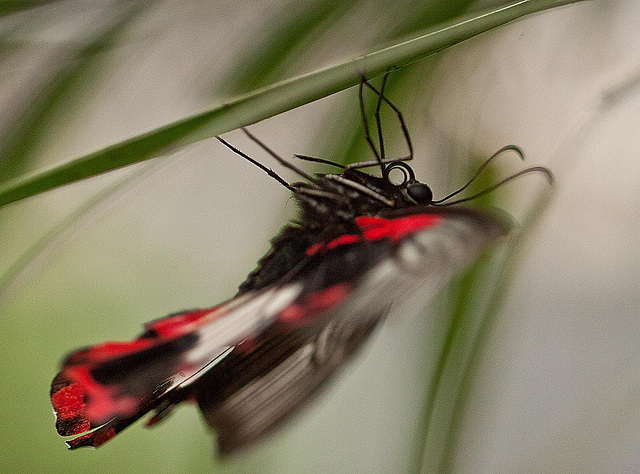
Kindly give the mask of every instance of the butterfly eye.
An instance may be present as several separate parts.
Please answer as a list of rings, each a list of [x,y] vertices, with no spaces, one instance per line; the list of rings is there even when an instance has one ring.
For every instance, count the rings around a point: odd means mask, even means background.
[[[415,201],[420,204],[430,204],[433,199],[433,195],[431,189],[426,185],[417,181],[413,180],[408,182],[406,186],[407,194]]]
[[[385,167],[384,172],[384,178],[390,183],[396,186],[401,187],[406,187],[409,182],[415,182],[415,176],[410,166],[403,162],[398,161],[392,163]],[[398,173],[391,173],[395,170],[399,170],[401,173],[401,179],[397,179],[398,177]]]

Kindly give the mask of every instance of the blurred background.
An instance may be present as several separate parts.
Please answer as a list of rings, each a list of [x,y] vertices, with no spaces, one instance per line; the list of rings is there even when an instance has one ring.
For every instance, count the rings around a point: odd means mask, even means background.
[[[537,223],[520,247],[498,313],[487,322],[446,441],[446,468],[462,472],[634,472],[640,470],[640,320],[640,198],[640,34],[640,4],[634,0],[595,0],[532,15],[391,74],[387,95],[403,110],[414,142],[416,174],[440,196],[458,187],[479,159],[512,142],[525,149],[529,163],[551,167],[557,180],[549,205],[534,207]],[[0,447],[0,469],[4,472],[197,472],[409,472],[430,467],[424,441],[425,400],[433,393],[434,374],[451,321],[452,289],[415,314],[393,314],[355,361],[315,404],[265,443],[227,461],[216,459],[214,442],[194,406],[183,406],[157,428],[146,430],[138,423],[98,450],[67,451],[56,431],[48,393],[62,357],[72,349],[106,340],[128,340],[140,332],[142,323],[179,310],[210,306],[229,298],[269,245],[268,240],[297,211],[285,188],[211,139],[161,158],[58,189],[0,209]],[[459,1],[389,2],[370,0],[349,2],[127,1],[97,2],[41,0],[0,5],[0,180],[4,180],[68,160],[214,106],[257,87],[340,62],[459,15],[500,3]],[[367,159],[357,107],[357,91],[353,88],[259,123],[251,129],[285,158],[297,153],[351,161]],[[532,204],[549,196],[543,180],[525,178],[498,192],[496,205],[519,219],[526,220]],[[236,131],[224,137],[270,167],[268,158]],[[505,155],[495,173],[506,175],[522,165]],[[399,154],[404,151],[392,117],[385,128]]]

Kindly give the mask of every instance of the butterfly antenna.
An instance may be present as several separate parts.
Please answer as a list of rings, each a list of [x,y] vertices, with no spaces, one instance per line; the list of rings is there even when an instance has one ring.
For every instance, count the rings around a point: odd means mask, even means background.
[[[443,202],[458,194],[464,190],[471,185],[473,181],[477,178],[484,168],[494,159],[498,156],[507,151],[511,150],[518,154],[523,161],[525,158],[524,153],[521,148],[515,145],[506,145],[498,150],[492,155],[478,168],[474,174],[467,183],[456,191],[441,199],[432,202],[432,204],[438,204]]]
[[[228,148],[235,153],[244,158],[262,170],[277,181],[291,191],[295,190],[291,185],[272,170],[249,156],[226,141],[217,135],[216,137],[219,141]]]
[[[550,185],[554,183],[554,176],[548,168],[539,166],[535,167],[531,167],[516,173],[489,187],[469,197],[445,203],[433,202],[430,204],[439,207],[444,207],[472,200],[478,198],[491,192],[509,182],[521,176],[534,172],[538,172],[543,173],[548,180]]]
[[[316,157],[308,156],[307,155],[293,154],[294,158],[297,158],[301,160],[306,161],[329,165],[341,168],[345,170],[346,166],[339,163],[324,159]]]
[[[257,144],[265,151],[275,159],[282,165],[287,168],[311,182],[315,182],[315,179],[294,165],[288,162],[278,155],[265,144],[251,133],[245,127],[241,127],[241,130],[253,141]],[[290,186],[289,189],[293,189]]]

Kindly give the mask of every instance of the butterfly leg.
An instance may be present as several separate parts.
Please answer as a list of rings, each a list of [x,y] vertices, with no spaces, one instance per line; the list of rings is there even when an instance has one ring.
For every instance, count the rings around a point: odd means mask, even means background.
[[[359,101],[360,105],[361,117],[363,122],[364,132],[365,138],[375,157],[375,159],[381,167],[381,171],[384,172],[384,166],[380,155],[373,142],[371,138],[367,119],[366,115],[364,99],[364,84],[369,84],[366,80],[363,75],[361,82],[359,86]]]
[[[410,161],[413,157],[413,148],[411,140],[402,112],[389,100],[383,95],[383,89],[386,84],[386,79],[389,73],[387,73],[383,79],[381,91],[379,91],[373,86],[363,77],[360,87],[361,93],[361,107],[363,107],[362,88],[365,86],[372,90],[379,97],[378,108],[377,112],[384,101],[396,114],[409,151],[409,153],[406,158],[396,159],[393,161]],[[365,123],[365,134],[368,134],[368,128]],[[377,115],[378,126],[380,130],[379,118]],[[382,141],[381,132],[379,130],[380,138]],[[380,159],[376,151],[376,157]],[[363,111],[363,118],[364,116],[364,108]]]
[[[380,111],[382,103],[382,99],[384,96],[384,89],[390,72],[384,74],[380,88],[380,92],[374,116],[376,121],[380,151],[381,162],[384,162],[385,158],[384,142],[383,140],[382,127],[380,117]]]

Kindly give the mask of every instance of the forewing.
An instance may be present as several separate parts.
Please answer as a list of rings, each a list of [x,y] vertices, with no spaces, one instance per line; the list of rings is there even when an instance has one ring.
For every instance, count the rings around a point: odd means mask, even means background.
[[[192,384],[208,370],[226,357],[238,343],[249,337],[256,337],[298,293],[298,288],[294,283],[274,290],[247,293],[217,307],[175,314],[147,324],[145,333],[131,342],[107,342],[72,353],[65,360],[51,387],[51,399],[56,415],[56,425],[60,435],[82,435],[67,442],[70,448],[85,446],[97,447],[151,410],[156,409],[159,415],[189,395]]]

